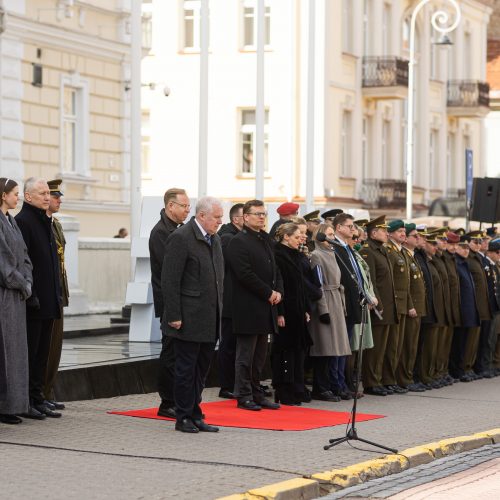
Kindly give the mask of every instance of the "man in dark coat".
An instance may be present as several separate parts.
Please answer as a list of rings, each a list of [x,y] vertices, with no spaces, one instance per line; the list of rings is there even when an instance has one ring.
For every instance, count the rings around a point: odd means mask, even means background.
[[[363,365],[363,383],[365,387],[365,392],[372,395],[385,396],[389,394],[394,394],[392,390],[385,388],[382,384],[382,368],[390,326],[397,323],[396,304],[391,264],[384,244],[388,238],[384,215],[368,221],[366,225],[368,237],[359,254],[365,259],[368,265],[375,293],[378,303],[376,307],[382,316],[382,320],[372,312],[371,318],[374,347],[365,351]]]
[[[174,393],[176,413],[176,430],[189,433],[206,432],[217,432],[218,428],[204,423],[200,406],[204,386],[216,342],[220,332],[220,322],[222,311],[224,265],[220,239],[216,233],[222,221],[223,211],[220,201],[211,197],[199,198],[196,208],[196,215],[185,225],[172,233],[167,241],[162,273],[162,288],[164,299],[164,310],[162,328],[166,335],[173,338],[173,344],[175,351],[175,366]]]
[[[46,214],[50,201],[50,190],[46,181],[39,178],[30,178],[25,181],[24,190],[24,202],[21,210],[16,217],[16,221],[19,227],[28,250],[28,254],[33,266],[33,284],[32,295],[26,304],[29,369],[29,384],[30,408],[26,416],[30,418],[42,419],[46,416],[53,417],[60,417],[61,413],[56,412],[45,405],[43,392],[51,339],[51,334],[54,320],[61,317],[61,296],[59,266],[56,243],[51,225],[51,220]]]
[[[162,267],[166,253],[166,242],[171,233],[183,224],[189,214],[190,208],[189,199],[184,189],[172,188],[166,191],[164,197],[164,207],[160,213],[160,219],[150,233],[149,245],[151,273],[151,281],[153,293],[155,316],[161,320],[163,313],[163,298],[161,284]],[[173,389],[174,384],[175,356],[172,338],[162,333],[162,348],[159,359],[158,380],[158,391],[161,399],[161,403],[158,410],[158,415],[167,417],[175,418],[175,407]]]
[[[493,314],[493,318],[491,322],[490,337],[490,356],[488,360],[488,364],[491,376],[496,376],[500,375],[500,371],[494,363],[499,361],[498,356],[500,353],[500,269],[499,265],[500,259],[500,238],[489,242],[486,255],[490,266],[492,277],[488,282],[490,301],[494,306],[492,308]],[[491,235],[494,235],[493,230]]]
[[[224,289],[221,333],[221,337],[219,341],[218,356],[219,378],[220,386],[219,397],[234,399],[235,366],[236,344],[236,338],[233,333],[232,316],[232,280],[226,254],[229,244],[235,235],[239,233],[243,227],[243,203],[237,203],[231,207],[229,214],[230,222],[222,226],[218,233],[221,239],[222,249],[225,260]]]
[[[243,206],[244,227],[241,232],[234,236],[226,252],[231,272],[233,291],[233,330],[237,338],[235,373],[235,395],[238,399],[238,408],[256,411],[263,408],[278,409],[279,405],[266,400],[260,389],[260,378],[266,359],[268,336],[277,333],[277,305],[281,300],[283,289],[282,280],[274,259],[273,244],[268,235],[264,230],[267,215],[263,201],[251,200]]]

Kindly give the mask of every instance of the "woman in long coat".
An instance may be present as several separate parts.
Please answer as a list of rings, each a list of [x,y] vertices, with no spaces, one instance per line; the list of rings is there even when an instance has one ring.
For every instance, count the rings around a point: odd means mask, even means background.
[[[331,361],[337,357],[351,355],[345,319],[345,310],[342,287],[340,283],[341,273],[333,250],[328,242],[320,242],[316,240],[317,233],[324,233],[328,239],[334,239],[333,227],[329,224],[320,224],[314,234],[315,248],[311,255],[311,266],[317,273],[322,284],[323,296],[317,303],[317,307],[311,316],[310,330],[313,343],[310,353],[314,368],[313,385],[313,399],[332,401],[339,401],[339,397],[333,394],[331,388],[335,386],[338,381],[330,379],[329,368]]]
[[[16,414],[25,413],[28,409],[29,400],[28,389],[28,363],[25,300],[31,295],[32,275],[32,267],[22,235],[13,217],[8,213],[8,209],[14,209],[17,205],[19,188],[16,182],[10,179],[0,178],[1,205],[0,210],[0,361],[0,422],[15,424],[22,421]]]
[[[307,325],[310,309],[301,263],[303,256],[299,251],[299,246],[302,240],[300,230],[295,223],[285,223],[278,228],[275,236],[278,242],[275,248],[275,259],[283,280],[284,293],[283,300],[278,305],[278,333],[273,338],[271,357],[271,363],[273,375],[273,385],[275,389],[275,400],[285,405],[298,405],[305,400],[304,369],[304,361],[306,349],[311,343]]]

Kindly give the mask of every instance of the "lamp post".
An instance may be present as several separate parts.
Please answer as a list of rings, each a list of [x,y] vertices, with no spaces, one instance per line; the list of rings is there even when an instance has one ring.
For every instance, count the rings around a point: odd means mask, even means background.
[[[421,0],[413,10],[410,23],[410,31],[409,50],[410,54],[408,66],[409,68],[408,93],[408,115],[407,138],[406,171],[406,188],[407,192],[406,201],[406,216],[407,220],[412,220],[413,194],[413,125],[414,103],[414,76],[415,54],[415,36],[416,20],[419,13],[423,7],[432,0]],[[461,20],[461,10],[456,0],[447,0],[453,7],[455,11],[455,20],[452,24],[448,26],[450,16],[447,11],[441,10],[434,12],[431,18],[431,23],[433,28],[444,35],[456,29]],[[449,45],[449,40],[446,36],[444,44]]]

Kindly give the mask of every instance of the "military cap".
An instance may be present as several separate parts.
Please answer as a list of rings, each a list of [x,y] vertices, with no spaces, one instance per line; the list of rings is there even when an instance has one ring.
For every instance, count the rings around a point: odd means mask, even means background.
[[[286,202],[282,204],[277,208],[277,212],[279,215],[286,216],[293,215],[297,213],[300,207],[299,204],[291,202]]]
[[[320,212],[319,210],[316,210],[314,211],[306,214],[302,217],[308,222],[320,222],[319,213]]]
[[[402,228],[405,228],[405,225],[403,220],[397,219],[389,222],[387,230],[391,233]]]
[[[365,229],[367,223],[369,222],[368,219],[361,219],[359,220],[355,220],[354,223],[358,226],[363,229]]]
[[[461,236],[465,235],[465,230],[464,228],[460,228],[453,231],[453,232],[458,235]]]
[[[467,236],[469,236],[469,239],[481,239],[486,236],[484,235],[486,234],[485,231],[481,230],[477,230],[479,231],[469,231],[471,232],[467,233]]]
[[[460,237],[455,233],[451,231],[448,231],[447,236],[447,238],[448,242],[453,244],[455,243],[459,243],[460,241]]]
[[[469,235],[468,234],[464,234],[460,236],[460,244],[465,244],[469,242],[470,242],[471,239]]]
[[[488,228],[487,227],[486,232],[487,236],[491,237],[493,238],[497,236],[497,228],[496,226],[492,226]]]
[[[385,215],[382,215],[369,221],[366,225],[367,232],[374,229],[377,228],[383,228],[387,229],[388,226],[385,222]]]
[[[495,252],[500,251],[500,239],[494,239],[496,240],[491,240],[488,245],[488,251]]]
[[[62,179],[55,179],[47,182],[48,186],[49,186],[50,194],[56,196],[63,196],[63,194],[60,189],[60,185],[63,183]]]
[[[343,210],[341,209],[332,209],[322,213],[321,216],[324,220],[332,219],[339,214],[343,213]]]
[[[427,226],[424,224],[420,224],[416,226],[416,228],[417,232],[421,235],[422,235],[426,236],[424,235],[428,234],[427,231]]]
[[[433,234],[434,235],[436,239],[448,239],[448,228],[443,227],[433,231],[429,234]]]
[[[408,235],[414,230],[416,230],[416,224],[412,223],[408,223],[404,225],[406,226],[405,227],[406,235]]]
[[[436,234],[434,233],[430,234],[428,234],[425,236],[426,242],[433,244],[437,243]]]

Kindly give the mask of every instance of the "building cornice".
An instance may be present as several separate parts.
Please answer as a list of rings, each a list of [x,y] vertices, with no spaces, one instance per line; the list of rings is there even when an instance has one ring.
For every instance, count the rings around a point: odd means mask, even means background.
[[[95,200],[71,200],[66,198],[63,200],[64,206],[64,212],[92,212],[115,213],[130,213],[130,204],[110,202],[102,202]]]
[[[101,59],[116,60],[122,61],[130,58],[130,45],[125,43],[115,41],[102,38],[95,35],[90,35],[36,21],[17,14],[9,13],[6,24],[6,30],[3,35],[11,37],[24,42],[29,42],[58,49],[64,49],[85,56],[93,56]]]

